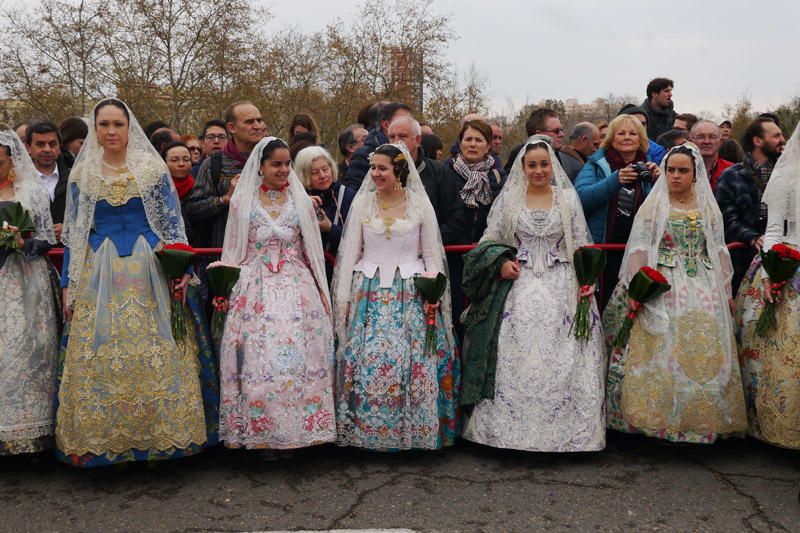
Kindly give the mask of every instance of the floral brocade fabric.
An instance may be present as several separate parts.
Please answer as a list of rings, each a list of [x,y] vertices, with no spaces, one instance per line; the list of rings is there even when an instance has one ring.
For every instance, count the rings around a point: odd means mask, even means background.
[[[190,321],[185,339],[176,345],[170,330],[169,291],[153,252],[143,236],[138,238],[131,256],[119,257],[112,241],[107,238],[95,254],[90,252],[80,294],[76,296],[74,313],[60,379],[56,428],[56,441],[60,453],[77,466],[90,466],[130,460],[167,458],[184,449],[190,453],[207,441],[194,326]]]
[[[353,295],[346,346],[340,348],[337,363],[337,444],[378,450],[435,449],[452,445],[458,432],[457,401],[460,373],[459,358],[447,338],[440,313],[436,316],[436,356],[425,354],[426,325],[421,296],[412,278],[404,279],[396,272],[392,287],[381,288],[378,274],[371,280],[358,271],[353,278]]]
[[[334,354],[332,326],[312,273],[306,262],[299,222],[294,206],[288,201],[281,211],[272,215],[259,206],[253,209],[250,219],[247,257],[242,265],[239,280],[232,292],[221,347],[221,378],[220,437],[227,447],[286,449],[299,448],[336,440],[333,395],[333,368]]]
[[[564,231],[558,207],[547,210],[522,209],[516,231],[521,273],[511,288],[504,307],[499,334],[494,398],[481,400],[475,407],[465,426],[464,439],[495,447],[545,452],[577,452],[602,450],[605,446],[604,383],[606,358],[599,313],[595,302],[590,306],[591,336],[585,342],[577,340],[570,332],[578,290],[578,283],[564,244]],[[574,236],[576,246],[584,246],[586,239],[576,232]]]
[[[53,445],[53,409],[55,374],[58,345],[58,328],[46,258],[41,257],[28,261],[22,254],[14,253],[8,257],[0,270],[0,292],[3,296],[3,311],[0,315],[0,455],[38,452]]]
[[[776,307],[776,326],[763,338],[755,333],[756,324],[763,309],[763,282],[760,255],[756,257],[747,272],[739,290],[737,301],[737,324],[741,333],[741,349],[739,353],[749,421],[748,434],[766,442],[786,448],[800,449],[800,276],[797,272],[782,289],[781,301]]]
[[[616,288],[603,316],[607,345],[611,355],[606,392],[609,428],[630,433],[639,433],[676,442],[712,443],[719,437],[742,433],[746,427],[745,409],[733,330],[722,318],[724,313],[730,313],[726,296],[718,288],[707,252],[698,212],[673,209],[659,248],[658,271],[667,278],[673,288],[662,296],[668,317],[668,327],[664,333],[652,333],[643,326],[642,314],[648,312],[645,305],[635,320],[628,344],[620,350],[613,347],[614,339],[627,313],[627,292],[621,282]]]

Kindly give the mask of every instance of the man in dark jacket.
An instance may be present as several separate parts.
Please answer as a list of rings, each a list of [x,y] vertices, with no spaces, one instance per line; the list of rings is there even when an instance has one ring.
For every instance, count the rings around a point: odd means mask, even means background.
[[[770,119],[758,118],[749,125],[742,139],[742,144],[745,151],[744,161],[729,168],[720,176],[715,193],[723,217],[725,228],[725,239],[727,243],[738,242],[744,243],[749,247],[730,251],[734,269],[733,290],[735,294],[744,275],[756,253],[762,249],[767,219],[767,207],[761,200],[775,164],[785,144],[785,140],[779,127]]]
[[[62,232],[66,203],[66,192],[70,169],[61,154],[61,138],[60,131],[54,123],[47,121],[38,121],[29,125],[26,131],[25,143],[36,170],[50,198],[50,208],[56,237],[59,241]]]
[[[646,91],[648,96],[643,102],[641,106],[647,114],[648,119],[647,124],[647,134],[649,139],[654,140],[658,138],[662,133],[672,129],[676,116],[672,99],[672,94],[674,83],[672,80],[665,78],[655,78],[648,83]]]
[[[437,218],[444,245],[461,242],[467,226],[465,209],[463,202],[459,201],[457,185],[450,174],[446,173],[442,163],[426,157],[421,147],[421,129],[419,123],[409,116],[400,116],[392,121],[388,129],[389,143],[404,142],[414,158],[414,162]]]
[[[379,125],[369,133],[363,145],[352,156],[344,178],[344,184],[358,190],[370,167],[369,156],[378,147],[389,142],[388,129],[391,122],[398,117],[411,115],[410,107],[400,102],[390,102],[379,109],[378,113]]]
[[[582,122],[575,125],[570,136],[570,143],[560,151],[560,157],[562,166],[569,179],[574,183],[575,179],[588,158],[599,148],[601,136],[598,128],[590,122]]]
[[[185,204],[186,208],[185,217],[193,229],[193,247],[222,247],[227,219],[229,204],[237,183],[239,175],[250,153],[257,143],[266,135],[267,129],[260,112],[253,104],[247,101],[238,101],[230,105],[225,112],[225,120],[230,138],[222,151],[214,153],[204,161],[199,171],[193,188],[186,197]]]

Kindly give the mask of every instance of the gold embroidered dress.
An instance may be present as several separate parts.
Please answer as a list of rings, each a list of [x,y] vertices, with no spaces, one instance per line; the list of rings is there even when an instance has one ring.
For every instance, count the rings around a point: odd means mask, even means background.
[[[161,196],[165,212],[180,214],[176,196],[170,193],[169,177],[156,165],[142,165],[135,180],[132,171],[112,177],[96,176],[99,184],[83,270],[74,297],[74,313],[67,344],[60,367],[60,381],[57,399],[56,440],[60,458],[78,466],[94,466],[123,461],[163,459],[195,453],[206,440],[206,433],[194,325],[188,320],[185,339],[176,344],[171,333],[168,285],[153,250],[162,243],[149,224],[143,200],[143,191],[151,197]],[[87,179],[70,183],[73,206],[82,200],[79,186]],[[62,286],[69,285],[69,248],[65,256]],[[77,174],[86,171],[78,167]]]
[[[672,441],[711,443],[719,437],[744,431],[746,424],[744,403],[733,330],[724,314],[730,314],[726,294],[721,290],[714,276],[719,276],[709,255],[703,226],[706,222],[698,210],[683,210],[672,207],[669,212],[665,230],[658,246],[657,270],[667,278],[673,288],[660,297],[667,316],[666,331],[655,333],[648,326],[651,311],[643,307],[635,321],[628,345],[620,350],[613,350],[613,341],[627,313],[627,291],[624,284],[618,284],[603,316],[603,322],[611,355],[607,387],[608,426],[619,431],[644,434]]]

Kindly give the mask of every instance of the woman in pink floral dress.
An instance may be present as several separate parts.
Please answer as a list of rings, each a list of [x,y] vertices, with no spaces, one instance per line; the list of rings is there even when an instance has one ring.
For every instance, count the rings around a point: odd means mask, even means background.
[[[232,292],[221,347],[221,377],[220,438],[229,447],[292,449],[333,441],[336,435],[333,402],[333,369],[334,351],[329,300],[320,235],[311,202],[291,168],[289,150],[284,141],[270,137],[261,141],[252,152],[243,170],[232,199],[221,262],[241,267],[240,277]]]

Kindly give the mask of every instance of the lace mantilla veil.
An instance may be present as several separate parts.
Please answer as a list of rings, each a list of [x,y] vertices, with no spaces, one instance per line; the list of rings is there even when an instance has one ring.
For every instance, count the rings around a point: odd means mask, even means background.
[[[112,99],[120,102],[127,110],[129,121],[126,167],[133,176],[141,197],[149,226],[164,244],[187,243],[179,198],[165,163],[150,142],[132,112],[125,103],[117,99]],[[89,133],[76,159],[69,179],[64,228],[62,239],[70,251],[68,305],[73,302],[86,265],[89,233],[93,225],[95,207],[98,200],[102,170],[103,147],[99,143],[94,127],[97,111],[96,107],[91,111]]]
[[[332,283],[333,311],[335,330],[340,350],[346,345],[346,335],[349,305],[352,297],[352,282],[354,275],[353,268],[362,255],[363,241],[362,224],[365,219],[375,216],[378,210],[376,187],[369,171],[363,181],[351,205],[344,227],[339,247]],[[409,175],[404,189],[406,197],[406,216],[411,219],[420,221],[427,242],[431,243],[435,257],[435,266],[438,271],[448,276],[448,286],[443,296],[440,307],[446,328],[448,342],[453,346],[452,319],[448,267],[436,216],[434,211],[406,145],[402,143],[392,145],[401,151],[409,163]]]
[[[668,181],[666,177],[666,166],[671,154],[682,147],[690,149],[694,158],[696,179],[693,184],[693,189],[702,221],[701,227],[705,237],[708,256],[712,263],[712,269],[719,293],[724,303],[731,295],[731,282],[733,271],[729,252],[725,243],[723,218],[711,188],[703,159],[697,147],[689,142],[672,148],[664,157],[660,165],[661,176],[655,183],[651,191],[636,214],[626,248],[619,274],[620,281],[626,286],[642,266],[657,267],[660,242],[665,232],[671,209],[669,197]],[[640,317],[643,327],[654,334],[663,334],[668,328],[668,317],[663,296],[644,304]],[[729,328],[733,327],[732,318],[725,305],[722,319]],[[722,346],[728,351],[730,346]]]
[[[528,147],[533,144],[540,144],[546,146],[552,166],[551,186],[558,197],[557,202],[564,230],[565,241],[568,257],[572,259],[576,246],[574,240],[574,235],[581,235],[587,244],[593,244],[576,190],[563,169],[551,145],[551,139],[543,135],[533,135],[526,141],[516,157],[505,186],[493,203],[488,216],[487,227],[481,239],[497,241],[512,246],[517,246],[515,233],[520,213],[525,207],[525,201],[528,184],[528,180],[522,165],[522,160]]]
[[[263,179],[259,173],[263,151],[270,142],[278,140],[288,148],[285,142],[275,137],[265,137],[254,147],[240,174],[239,181],[231,200],[227,221],[222,256],[222,262],[229,265],[240,266],[245,259],[247,253],[250,216],[253,206],[259,204],[258,192]],[[330,297],[325,273],[324,254],[319,227],[311,200],[293,169],[290,170],[288,194],[295,207],[299,219],[305,252],[318,287],[330,302]]]
[[[27,151],[14,131],[9,129],[1,129],[0,134],[0,145],[10,148],[14,172],[16,176],[13,184],[15,199],[28,211],[35,228],[35,238],[46,241],[55,245],[56,241],[50,209],[50,200],[48,192],[43,184]]]
[[[798,124],[786,145],[774,168],[764,193],[763,200],[770,208],[770,212],[780,213],[795,224],[788,224],[789,231],[793,228],[795,235],[786,235],[788,241],[796,244],[800,243],[800,235],[796,234],[800,231],[800,175],[800,124]],[[765,243],[765,250],[770,248],[777,242]],[[790,213],[790,208],[795,211]]]

